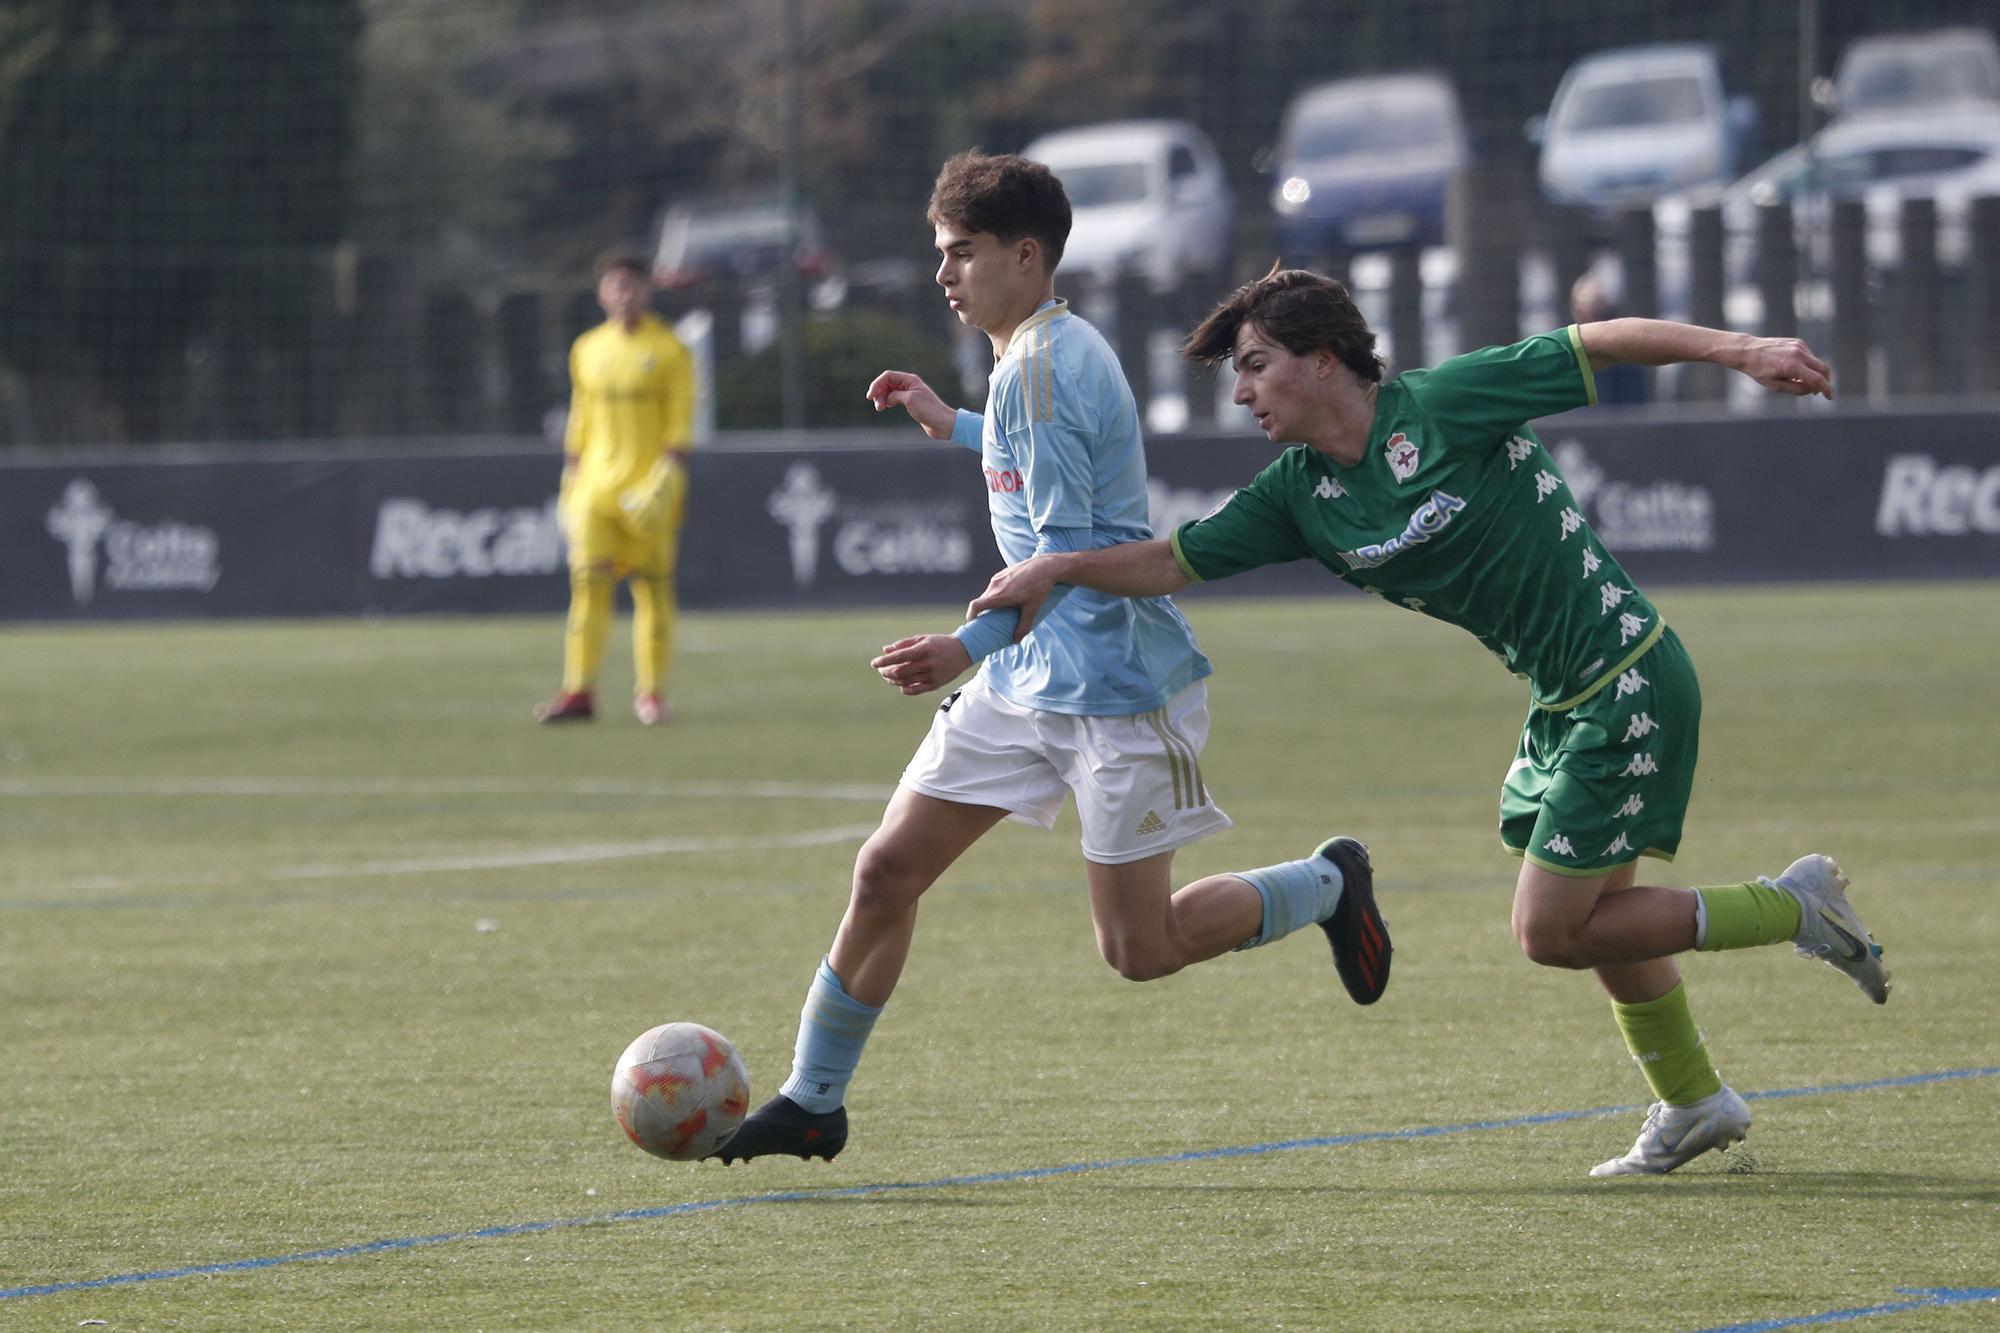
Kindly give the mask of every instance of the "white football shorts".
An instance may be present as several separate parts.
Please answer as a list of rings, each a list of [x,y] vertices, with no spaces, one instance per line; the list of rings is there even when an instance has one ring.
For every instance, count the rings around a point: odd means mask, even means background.
[[[1210,799],[1198,762],[1209,728],[1205,683],[1198,681],[1182,690],[1161,709],[1129,716],[1081,716],[1025,708],[997,694],[982,674],[940,705],[926,738],[900,778],[903,785],[937,799],[1006,809],[1013,819],[1046,829],[1053,826],[1067,792],[1074,792],[1082,828],[1081,847],[1086,859],[1107,865],[1130,862],[1188,845],[1233,823]]]

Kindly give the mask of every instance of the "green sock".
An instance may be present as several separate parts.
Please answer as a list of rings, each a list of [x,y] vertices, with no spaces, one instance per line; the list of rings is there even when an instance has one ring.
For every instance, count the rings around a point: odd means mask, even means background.
[[[1613,1003],[1614,1014],[1628,1046],[1657,1099],[1675,1105],[1687,1105],[1717,1093],[1723,1084],[1706,1051],[1704,1041],[1692,1018],[1683,983],[1677,982],[1674,988],[1657,1000],[1636,1004]]]
[[[1696,890],[1704,907],[1706,930],[1696,947],[1700,951],[1722,951],[1790,941],[1798,931],[1801,919],[1800,903],[1790,892],[1756,882]]]

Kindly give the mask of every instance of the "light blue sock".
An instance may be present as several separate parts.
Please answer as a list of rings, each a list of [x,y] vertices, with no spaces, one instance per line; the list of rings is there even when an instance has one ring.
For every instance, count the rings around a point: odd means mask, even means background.
[[[839,1108],[881,1007],[864,1005],[848,996],[828,960],[822,960],[803,1007],[791,1076],[778,1091],[811,1113],[827,1113]]]
[[[1263,918],[1259,932],[1236,948],[1247,949],[1269,943],[1305,926],[1325,919],[1337,907],[1344,884],[1340,870],[1329,860],[1315,853],[1312,857],[1253,870],[1230,872],[1256,886],[1263,901]]]

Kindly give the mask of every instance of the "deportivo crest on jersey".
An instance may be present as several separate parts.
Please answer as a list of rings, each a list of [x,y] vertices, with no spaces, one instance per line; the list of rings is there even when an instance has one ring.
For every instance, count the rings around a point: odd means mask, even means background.
[[[1390,436],[1385,445],[1385,456],[1396,481],[1408,481],[1418,469],[1420,461],[1419,451],[1403,432],[1396,432]]]
[[[1312,492],[1315,497],[1323,499],[1339,498],[1348,494],[1337,480],[1330,477],[1321,477],[1317,485]]]
[[[1352,551],[1339,552],[1340,557],[1353,569],[1375,568],[1409,547],[1426,542],[1450,523],[1452,516],[1466,508],[1466,502],[1439,490],[1416,509],[1402,533],[1383,543],[1362,546]]]

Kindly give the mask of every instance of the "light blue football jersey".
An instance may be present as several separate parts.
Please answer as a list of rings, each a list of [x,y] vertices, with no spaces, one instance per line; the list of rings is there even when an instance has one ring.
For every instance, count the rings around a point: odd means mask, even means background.
[[[1136,403],[1118,361],[1100,332],[1053,299],[1021,325],[992,373],[986,413],[959,412],[953,440],[981,453],[992,527],[1001,557],[1010,565],[1051,550],[1086,550],[1150,539],[1147,475]],[[1171,598],[1129,599],[1075,587],[1053,603],[1024,641],[997,648],[981,666],[993,689],[1023,707],[1087,716],[1125,716],[1151,711],[1212,670]],[[992,636],[987,616],[959,632],[975,657]]]

